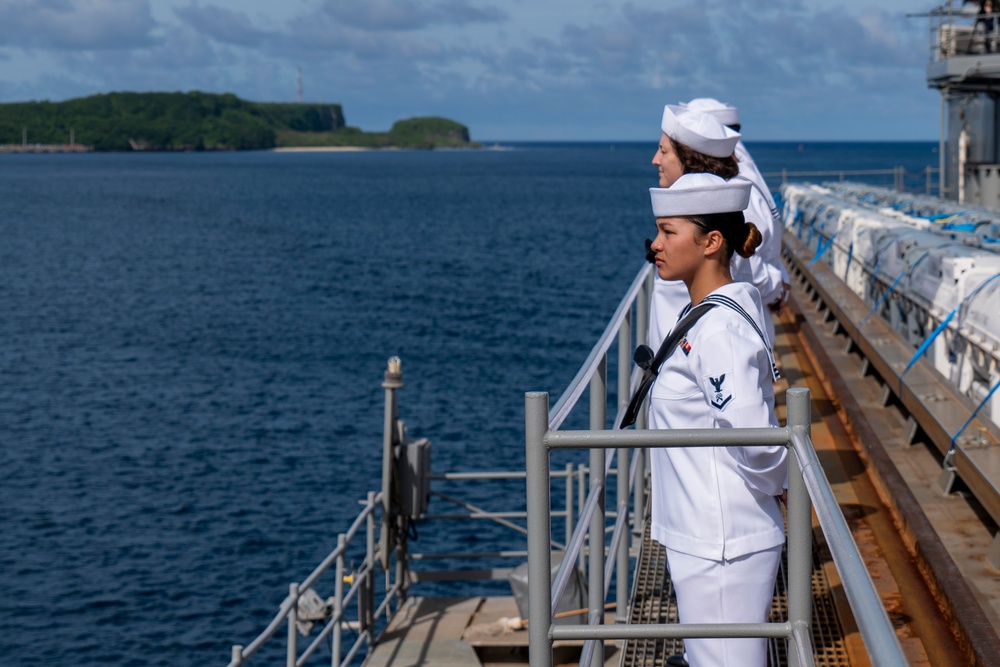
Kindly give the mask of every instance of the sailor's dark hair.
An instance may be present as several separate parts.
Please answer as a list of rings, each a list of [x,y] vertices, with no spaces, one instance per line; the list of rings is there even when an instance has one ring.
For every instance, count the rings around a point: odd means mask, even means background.
[[[701,234],[705,235],[712,231],[719,231],[722,235],[726,245],[726,257],[728,261],[735,252],[746,259],[755,253],[756,249],[762,242],[762,235],[754,223],[746,221],[743,212],[730,212],[726,213],[706,214],[687,217],[697,227]]]
[[[710,173],[721,177],[727,180],[736,176],[739,172],[737,161],[733,155],[723,158],[714,157],[699,152],[685,145],[675,141],[668,136],[667,138],[671,144],[685,173]]]

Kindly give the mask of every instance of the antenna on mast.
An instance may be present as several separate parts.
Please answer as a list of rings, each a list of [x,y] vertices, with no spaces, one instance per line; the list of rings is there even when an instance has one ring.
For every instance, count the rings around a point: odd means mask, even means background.
[[[297,71],[297,100],[300,105],[303,101],[302,69],[301,66],[298,66]]]

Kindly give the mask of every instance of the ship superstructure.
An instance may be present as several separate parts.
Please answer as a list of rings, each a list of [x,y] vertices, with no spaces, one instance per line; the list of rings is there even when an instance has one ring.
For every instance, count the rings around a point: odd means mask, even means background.
[[[967,3],[949,1],[931,12],[931,45],[927,76],[928,85],[941,93],[941,126],[940,149],[941,194],[960,203],[982,206],[995,209],[1000,208],[1000,49],[1000,13],[979,10]]]

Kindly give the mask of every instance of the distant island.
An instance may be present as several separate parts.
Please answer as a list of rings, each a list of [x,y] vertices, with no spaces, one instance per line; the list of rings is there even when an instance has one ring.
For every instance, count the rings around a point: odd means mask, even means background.
[[[468,128],[452,120],[436,117],[412,118],[396,122],[388,132],[367,132],[347,126],[341,104],[249,102],[231,94],[216,94],[194,91],[186,93],[143,93],[121,92],[101,94],[59,102],[28,102],[0,104],[0,150],[46,152],[56,150],[139,151],[259,150],[263,149],[340,147],[429,149],[479,147],[470,140]]]

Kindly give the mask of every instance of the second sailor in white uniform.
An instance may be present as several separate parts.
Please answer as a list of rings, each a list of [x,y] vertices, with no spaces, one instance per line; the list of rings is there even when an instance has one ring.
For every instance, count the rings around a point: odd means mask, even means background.
[[[649,428],[720,428],[775,427],[773,383],[776,372],[765,332],[763,308],[755,286],[731,280],[730,259],[734,251],[745,257],[753,253],[762,238],[754,226],[743,219],[751,185],[743,179],[725,180],[708,173],[683,174],[669,189],[650,188],[658,235],[651,245],[659,278],[684,282],[692,304],[715,303],[714,307],[696,322],[662,366],[649,396]],[[767,621],[784,535],[779,499],[786,485],[786,453],[784,447],[695,447],[652,450],[652,537],[665,545],[681,623],[762,623]],[[688,663],[693,667],[764,666],[766,645],[764,639],[687,639],[685,643]]]

